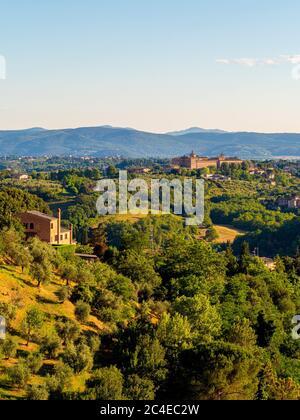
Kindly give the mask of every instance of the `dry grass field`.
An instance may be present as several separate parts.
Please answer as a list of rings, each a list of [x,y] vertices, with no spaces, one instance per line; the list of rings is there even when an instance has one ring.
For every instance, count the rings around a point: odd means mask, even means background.
[[[235,239],[239,236],[242,236],[246,234],[246,232],[234,228],[230,226],[216,225],[215,224],[215,229],[217,230],[219,237],[215,242],[218,243],[229,243],[227,242],[233,243]]]

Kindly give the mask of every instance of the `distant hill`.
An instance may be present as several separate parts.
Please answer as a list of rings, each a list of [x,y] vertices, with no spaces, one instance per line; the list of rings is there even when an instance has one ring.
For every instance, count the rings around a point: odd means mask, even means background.
[[[166,134],[174,136],[180,136],[188,134],[207,133],[225,133],[225,131],[216,129],[205,129],[197,127],[194,127],[184,130],[166,133]]]
[[[281,156],[287,156],[300,157],[300,134],[273,134],[238,132],[225,132],[218,130],[204,130],[195,128],[184,131],[179,134],[157,134],[139,131],[129,128],[116,128],[108,126],[91,127],[72,129],[46,130],[41,128],[13,131],[0,131],[0,155],[33,156],[51,155],[60,156],[89,156],[102,157],[119,156],[131,158],[154,157],[173,157],[189,153],[193,150],[198,154],[210,156],[215,156],[223,153],[228,156],[235,156],[246,159],[269,159]]]

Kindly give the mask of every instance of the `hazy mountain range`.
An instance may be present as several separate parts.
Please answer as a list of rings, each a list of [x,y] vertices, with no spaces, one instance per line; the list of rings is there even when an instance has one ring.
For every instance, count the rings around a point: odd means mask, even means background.
[[[119,156],[136,158],[147,157],[172,157],[189,153],[193,150],[200,155],[215,156],[223,153],[228,156],[235,156],[247,159],[254,159],[282,157],[300,157],[300,134],[269,134],[249,132],[227,132],[220,130],[207,130],[199,128],[193,128],[173,133],[162,134],[148,133],[129,128],[116,128],[108,126],[70,129],[46,130],[42,128],[34,128],[25,130],[9,131],[0,131],[0,155],[33,156],[51,155],[60,156],[93,156],[98,157]]]

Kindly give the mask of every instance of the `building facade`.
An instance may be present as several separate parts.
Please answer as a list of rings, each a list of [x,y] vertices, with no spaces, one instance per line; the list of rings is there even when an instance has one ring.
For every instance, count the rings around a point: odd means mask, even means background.
[[[213,158],[204,157],[198,156],[193,151],[190,155],[177,158],[173,159],[172,162],[173,167],[179,167],[186,168],[192,170],[202,169],[204,168],[215,167],[220,168],[223,163],[232,164],[238,165],[243,163],[243,161],[235,158],[227,158],[223,155]]]
[[[19,214],[19,218],[21,221],[25,229],[25,233],[27,238],[38,237],[39,239],[52,245],[68,245],[74,243],[73,238],[73,229],[71,224],[67,230],[61,226],[61,211],[62,210],[58,209],[57,217],[53,217],[43,213],[36,211],[30,211]]]
[[[12,178],[20,181],[28,181],[29,179],[29,175],[25,174],[14,174],[13,173]]]
[[[291,209],[299,209],[300,207],[300,196],[298,195],[294,195],[296,196],[283,197],[279,199],[278,199],[277,203],[279,207],[283,207]]]

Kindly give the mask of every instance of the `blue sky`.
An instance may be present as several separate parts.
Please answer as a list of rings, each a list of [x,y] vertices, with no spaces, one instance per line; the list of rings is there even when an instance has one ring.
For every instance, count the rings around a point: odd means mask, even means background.
[[[9,129],[42,126],[48,128],[71,127],[108,124],[160,132],[195,126],[233,130],[278,131],[300,131],[300,81],[294,76],[300,74],[300,31],[299,27],[300,5],[299,0],[150,0],[13,0],[1,0],[0,29],[0,55],[5,56],[7,67],[6,80],[0,80],[0,129]]]

